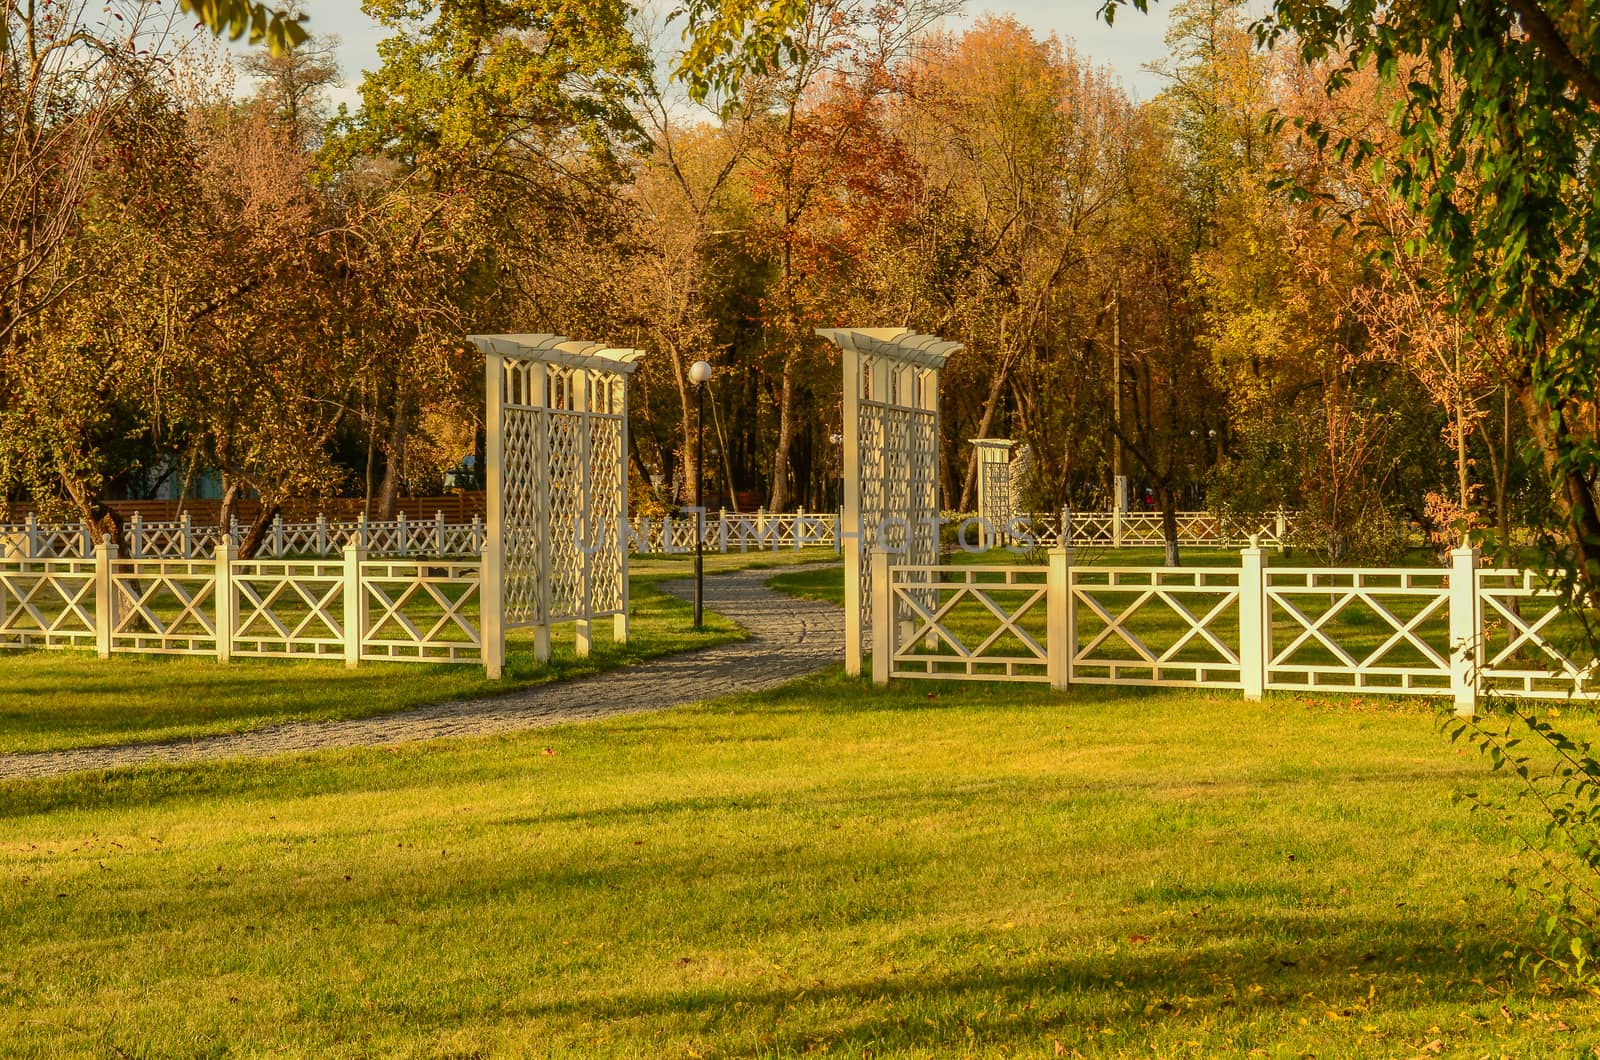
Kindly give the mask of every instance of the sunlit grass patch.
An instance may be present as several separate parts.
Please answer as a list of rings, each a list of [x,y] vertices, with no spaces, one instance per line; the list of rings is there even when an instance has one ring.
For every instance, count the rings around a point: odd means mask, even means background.
[[[898,684],[883,693],[828,675],[771,694],[508,737],[70,778],[0,786],[0,1042],[18,1056],[95,1051],[166,1055],[224,1050],[319,1055],[518,1053],[594,1056],[1031,1055],[1170,1056],[1574,1055],[1596,1041],[1594,1004],[1537,986],[1501,957],[1528,933],[1497,879],[1519,855],[1500,826],[1450,805],[1454,789],[1498,784],[1440,737],[1425,703],[1281,696],[1251,705],[1230,694]]]

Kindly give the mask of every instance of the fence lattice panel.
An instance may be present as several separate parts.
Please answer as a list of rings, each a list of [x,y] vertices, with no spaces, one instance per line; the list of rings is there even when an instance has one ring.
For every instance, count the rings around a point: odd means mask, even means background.
[[[1400,569],[1332,570],[1309,568],[1270,568],[1266,574],[1266,604],[1270,635],[1267,656],[1266,687],[1282,689],[1366,691],[1442,695],[1450,690],[1449,571]]]
[[[983,567],[895,566],[891,573],[892,610],[898,627],[893,634],[892,676],[985,680],[1005,679],[1048,681],[1045,641],[1046,582],[1041,569],[1022,567]]]
[[[240,561],[233,565],[231,580],[236,615],[231,653],[237,656],[341,657],[345,651],[344,608],[345,573],[343,563],[307,561]]]
[[[21,560],[0,564],[0,647],[11,649],[67,648],[93,648],[96,642],[95,593],[96,564],[93,560],[62,559],[58,560]]]
[[[1124,685],[1242,687],[1239,653],[1239,571],[1204,568],[1077,568],[1070,569],[1067,624],[1073,635],[1069,679],[1078,683]]]
[[[1486,692],[1516,698],[1600,698],[1600,664],[1585,647],[1588,637],[1577,619],[1560,609],[1560,594],[1549,585],[1549,579],[1535,571],[1481,570],[1477,572],[1480,619],[1483,635],[1477,650],[1478,674]]]
[[[441,662],[477,662],[480,657],[480,620],[479,611],[480,565],[476,563],[370,561],[362,564],[361,579],[367,616],[359,656],[365,660]]]
[[[111,597],[110,643],[112,650],[154,654],[215,655],[217,651],[216,605],[213,597],[216,585],[216,564],[208,561],[166,560],[113,560],[110,567]]]

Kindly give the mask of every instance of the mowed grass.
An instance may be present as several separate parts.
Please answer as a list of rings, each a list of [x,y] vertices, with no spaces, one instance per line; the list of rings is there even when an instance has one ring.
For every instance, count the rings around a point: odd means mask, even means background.
[[[573,651],[570,625],[556,628],[551,661],[543,666],[533,658],[531,635],[519,630],[509,636],[504,678],[487,681],[481,667],[471,664],[367,663],[348,671],[338,659],[301,661],[246,659],[220,664],[214,658],[119,654],[103,661],[84,651],[0,652],[0,753],[69,749],[134,742],[162,741],[249,730],[283,722],[360,717],[594,673],[670,653],[727,642],[744,636],[731,622],[709,613],[703,632],[691,630],[691,606],[657,589],[655,579],[643,577],[632,580],[630,639],[626,645],[613,644],[610,619],[595,622],[592,654],[580,659]]]
[[[1445,742],[1425,705],[1347,704],[1292,696],[1249,705],[1233,694],[898,685],[877,693],[834,675],[761,696],[500,738],[0,785],[0,1041],[7,1056],[143,1055],[731,1057],[736,1056],[1576,1056],[1600,1042],[1597,1004],[1525,978],[1504,955],[1527,940],[1526,921],[1496,881],[1519,857],[1502,827],[1450,804],[1452,791],[1489,785],[1482,762]]]

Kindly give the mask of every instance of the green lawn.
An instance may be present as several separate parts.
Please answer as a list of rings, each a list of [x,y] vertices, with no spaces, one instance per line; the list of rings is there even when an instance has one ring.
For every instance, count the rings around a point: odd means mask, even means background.
[[[1597,1005],[1525,979],[1504,957],[1530,930],[1496,880],[1518,857],[1500,827],[1450,804],[1452,790],[1489,784],[1482,761],[1447,744],[1421,705],[1346,704],[1282,695],[1256,705],[1223,695],[899,684],[881,693],[826,675],[772,694],[509,737],[0,784],[0,1052],[13,1056],[371,1055],[762,1056],[1572,1056],[1600,1043]]]
[[[533,659],[531,635],[510,635],[504,679],[488,682],[480,666],[468,664],[369,663],[348,671],[338,659],[302,661],[247,659],[219,665],[213,658],[117,654],[105,661],[80,651],[0,652],[0,753],[76,748],[122,743],[182,739],[214,733],[243,731],[285,721],[325,720],[382,714],[434,702],[589,674],[660,655],[735,640],[743,634],[721,617],[709,613],[703,633],[690,630],[691,607],[654,587],[658,579],[646,576],[632,580],[630,642],[622,647],[612,643],[610,619],[596,623],[593,654],[580,660],[573,652],[570,628],[557,627],[551,662],[541,666]]]

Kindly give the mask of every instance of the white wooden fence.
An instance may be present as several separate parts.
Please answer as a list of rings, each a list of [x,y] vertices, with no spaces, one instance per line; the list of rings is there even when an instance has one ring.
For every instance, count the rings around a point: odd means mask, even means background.
[[[263,538],[259,559],[339,558],[346,547],[358,546],[370,556],[427,557],[480,557],[485,541],[484,522],[449,523],[440,512],[433,519],[330,520],[320,515],[315,521],[289,523],[276,518]],[[1023,514],[1014,527],[994,527],[988,536],[974,515],[947,513],[942,517],[959,531],[971,520],[964,536],[975,547],[1022,527],[1038,548],[1061,545],[1062,526],[1068,527],[1071,546],[1113,548],[1162,545],[1164,539],[1160,513],[1076,513],[1064,512]],[[838,513],[768,513],[763,510],[753,513],[708,512],[703,519],[705,549],[715,552],[788,551],[816,545],[840,551]],[[204,559],[213,555],[218,543],[226,537],[238,549],[246,528],[233,521],[226,532],[218,526],[193,524],[187,515],[175,521],[145,521],[138,513],[126,522],[122,553],[129,559]],[[94,554],[94,534],[89,524],[43,524],[30,515],[24,523],[0,524],[0,558],[88,558]],[[1177,517],[1180,545],[1239,545],[1253,535],[1280,549],[1286,542],[1292,516],[1279,513],[1255,525],[1204,512],[1183,512]],[[632,519],[623,534],[634,554],[672,554],[693,552],[699,519],[689,517]]]
[[[210,559],[123,559],[113,545],[102,546],[89,558],[0,558],[0,649],[94,648],[102,658],[121,653],[202,655],[225,662],[234,657],[341,657],[348,667],[367,660],[472,663],[481,662],[479,626],[480,560],[474,559],[424,559],[369,558],[358,546],[348,546],[340,560],[236,560],[225,542]]]
[[[1166,539],[1161,512],[1076,512],[1062,508],[1060,512],[1027,514],[1020,517],[1020,524],[1040,547],[1107,547],[1114,548],[1161,546]],[[1280,511],[1257,520],[1247,520],[1205,511],[1176,512],[1177,539],[1182,546],[1241,546],[1254,538],[1281,551],[1287,544],[1292,527],[1293,513]],[[1008,528],[998,527],[997,532],[1008,533]]]
[[[898,566],[887,553],[875,554],[873,677],[880,685],[892,678],[1045,682],[1062,689],[1076,683],[1237,689],[1252,700],[1269,690],[1432,695],[1452,698],[1458,711],[1470,714],[1482,696],[1600,699],[1600,661],[1588,657],[1579,628],[1560,611],[1557,595],[1536,572],[1480,568],[1477,550],[1457,550],[1449,568],[1333,569],[1271,566],[1259,544],[1242,550],[1239,567],[1076,567],[1068,549],[1052,549],[1047,566]]]
[[[475,516],[470,523],[448,523],[440,512],[431,520],[409,520],[403,513],[394,520],[380,521],[361,518],[334,522],[321,515],[312,522],[288,523],[275,517],[257,553],[262,558],[340,557],[346,547],[357,546],[372,556],[480,556],[486,537],[481,519]],[[213,555],[219,542],[227,538],[237,550],[247,530],[231,518],[228,528],[193,524],[188,514],[175,521],[146,521],[137,513],[126,522],[122,548],[127,559],[203,559]],[[30,515],[24,523],[0,524],[0,558],[88,558],[95,553],[95,536],[89,524],[46,524]]]

